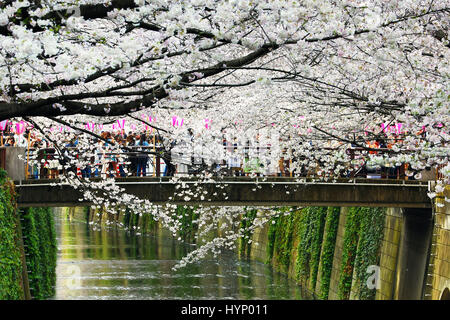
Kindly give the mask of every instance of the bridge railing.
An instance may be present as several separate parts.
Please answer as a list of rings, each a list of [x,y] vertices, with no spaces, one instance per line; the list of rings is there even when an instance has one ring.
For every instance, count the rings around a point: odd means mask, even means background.
[[[171,153],[171,160],[175,167],[175,172],[168,172],[165,161],[161,155],[162,145],[157,145],[127,147],[127,151],[98,150],[89,156],[79,152],[77,147],[64,147],[62,155],[56,148],[28,148],[26,156],[26,164],[25,173],[26,179],[55,179],[66,171],[73,171],[82,178],[107,177],[151,176],[157,177],[175,174],[186,175],[195,175],[206,169],[215,175],[236,176],[247,176],[252,174],[268,176],[293,176],[312,177],[326,174],[321,168],[319,162],[315,169],[302,167],[294,169],[293,161],[305,160],[292,158],[283,153],[277,163],[268,166],[266,155],[271,147],[224,146],[224,153],[228,160],[216,160],[209,158],[205,158],[194,152],[186,152],[176,151]],[[389,167],[371,168],[367,166],[368,150],[364,148],[348,148],[346,152],[353,163],[352,168],[348,167],[340,173],[339,177],[353,178],[397,179],[402,180],[414,178],[406,176],[407,164],[395,167]],[[71,158],[77,158],[80,165],[65,167]],[[380,154],[392,151],[385,148],[380,148],[375,151]],[[235,151],[239,149],[244,150],[240,153]],[[431,171],[436,175],[437,169]],[[0,152],[0,164],[2,158]],[[330,148],[330,153],[334,150]]]

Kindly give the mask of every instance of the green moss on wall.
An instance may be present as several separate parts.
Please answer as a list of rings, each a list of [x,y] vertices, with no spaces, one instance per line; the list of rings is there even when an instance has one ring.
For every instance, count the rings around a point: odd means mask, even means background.
[[[300,241],[298,247],[298,252],[295,271],[296,271],[296,278],[306,287],[309,276],[309,271],[310,251],[312,235],[311,230],[311,221],[312,211],[308,208],[302,209],[302,213],[299,226],[299,233]]]
[[[297,213],[293,212],[288,215],[281,215],[277,225],[277,235],[275,243],[276,258],[279,265],[281,265],[286,272],[288,270],[291,260],[293,240],[293,235],[295,222],[294,222],[296,214]],[[284,208],[281,212],[285,212]]]
[[[314,290],[316,286],[317,277],[320,259],[323,237],[324,230],[327,210],[327,207],[313,207],[314,213],[312,220],[312,241],[311,245],[310,280],[310,289]]]
[[[343,251],[338,290],[338,295],[339,299],[343,299],[348,300],[350,296],[351,287],[352,283],[352,278],[357,247],[358,246],[360,222],[361,221],[360,208],[350,207],[347,217],[347,220],[345,225],[345,229],[343,243]]]
[[[83,210],[85,220],[88,224],[90,221],[90,216],[91,208],[87,206],[86,206],[82,208],[84,209]]]
[[[266,263],[273,263],[284,271],[287,272],[291,263],[291,261],[293,250],[293,241],[297,234],[296,229],[301,213],[293,208],[284,207],[276,209],[277,213],[269,222],[267,248],[266,246],[267,258]]]
[[[318,295],[320,299],[328,300],[329,289],[330,285],[333,262],[334,253],[336,242],[337,232],[339,224],[340,207],[328,207],[327,212],[326,221],[325,225],[326,233],[324,240],[323,248],[321,256],[321,273],[320,286]]]
[[[250,255],[251,246],[248,242],[251,238],[253,231],[251,228],[253,222],[257,215],[257,211],[258,210],[254,209],[247,210],[247,208],[245,208],[245,212],[242,217],[241,220],[240,224],[240,228],[243,234],[243,235],[239,240],[239,253],[241,257],[247,256],[248,258]]]
[[[22,267],[21,254],[19,246],[19,238],[17,230],[17,221],[14,189],[11,183],[6,177],[6,172],[0,168],[0,300],[12,300],[23,299],[24,295],[22,287]]]
[[[52,212],[50,208],[29,208],[22,211],[22,222],[25,250],[27,257],[27,267],[29,274],[30,291],[33,298],[39,300],[48,298],[54,296],[55,292],[56,276],[56,261],[57,251],[56,236]]]
[[[380,251],[383,238],[383,233],[386,209],[382,208],[360,208],[361,222],[359,233],[359,239],[358,248],[356,252],[355,268],[357,283],[357,294],[359,299],[370,300],[375,299],[376,290],[368,288],[367,283],[368,278],[371,274],[367,272],[367,268],[371,265],[379,265],[381,256]]]
[[[183,205],[183,206],[179,205],[176,210],[176,214],[180,223],[181,223],[178,235],[185,241],[190,241],[194,243],[195,239],[194,237],[198,229],[198,225],[197,221],[199,216],[195,207]]]
[[[125,228],[129,228],[132,220],[132,211],[128,208],[126,208],[122,223]]]
[[[144,213],[141,220],[141,229],[142,233],[146,233],[151,232],[155,228],[157,224],[153,217],[150,213]]]
[[[302,210],[302,215],[299,226],[299,230],[300,242],[298,246],[298,253],[296,263],[296,275],[300,283],[311,290],[314,290],[316,283],[321,250],[327,207],[307,207]]]
[[[43,277],[43,270],[44,266],[41,265],[40,241],[36,224],[34,210],[30,209],[22,209],[21,214],[25,250],[27,254],[27,269],[31,295],[37,299],[41,298],[42,292],[44,292],[42,279]]]
[[[266,263],[270,263],[273,257],[274,249],[275,245],[275,241],[277,233],[277,228],[278,230],[277,224],[280,218],[279,216],[274,216],[276,217],[272,217],[268,223],[269,223],[268,233],[267,248],[266,247],[267,253],[267,259]]]
[[[373,265],[379,265],[380,259],[380,248],[383,236],[385,209],[381,208],[371,208],[362,207],[358,208],[350,208],[345,228],[343,248],[343,255],[338,293],[339,299],[349,299],[352,285],[352,280],[355,279],[356,295],[359,299],[375,299],[375,290],[368,288],[366,284],[367,280],[370,275],[367,271],[368,266]]]

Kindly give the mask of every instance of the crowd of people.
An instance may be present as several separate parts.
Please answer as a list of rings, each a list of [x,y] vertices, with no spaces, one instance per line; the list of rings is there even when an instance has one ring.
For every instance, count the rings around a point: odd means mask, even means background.
[[[270,163],[267,156],[270,152],[271,145],[253,145],[248,141],[244,144],[238,142],[236,138],[230,141],[220,137],[223,148],[222,155],[215,157],[208,156],[194,150],[199,146],[194,142],[195,138],[192,130],[188,128],[186,136],[182,141],[170,140],[156,134],[152,134],[147,131],[135,132],[115,131],[117,132],[102,131],[99,138],[93,138],[88,149],[92,151],[81,150],[79,141],[77,136],[73,134],[67,134],[62,147],[55,148],[52,142],[35,134],[33,130],[27,130],[21,135],[11,133],[1,136],[1,146],[15,146],[27,148],[27,177],[31,179],[47,178],[52,179],[57,178],[66,171],[72,171],[83,178],[99,177],[158,176],[172,176],[176,174],[194,174],[205,170],[230,176],[239,176],[251,174],[273,176],[313,175],[317,173],[303,168],[293,168],[292,163],[298,160],[294,154],[293,150],[282,149],[278,161]],[[362,176],[370,178],[390,178],[397,179],[405,177],[405,172],[407,165],[377,169],[369,168],[364,165],[365,157],[357,144],[351,144],[346,152],[351,155],[351,159],[360,161],[359,168],[350,172],[346,172],[343,176],[347,177]],[[379,150],[392,148],[396,141],[401,141],[399,136],[387,143],[382,139],[366,141],[369,154],[377,153]]]

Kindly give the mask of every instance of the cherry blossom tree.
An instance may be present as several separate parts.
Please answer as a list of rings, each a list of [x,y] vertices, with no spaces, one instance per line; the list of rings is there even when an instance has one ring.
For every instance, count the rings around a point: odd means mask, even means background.
[[[339,1],[241,0],[218,1],[212,0],[177,1],[113,0],[9,1],[0,3],[0,119],[26,120],[58,148],[66,136],[64,132],[49,129],[55,126],[65,127],[80,137],[79,150],[88,154],[96,151],[91,141],[100,132],[86,128],[86,123],[94,123],[101,128],[115,125],[117,118],[126,119],[126,127],[153,130],[169,141],[193,142],[186,129],[193,130],[194,145],[200,146],[201,157],[212,163],[228,159],[230,155],[223,149],[222,139],[268,151],[260,156],[262,173],[272,172],[281,157],[291,161],[289,169],[294,177],[307,170],[324,179],[333,179],[347,174],[360,165],[346,151],[350,145],[369,152],[373,149],[366,141],[381,139],[394,145],[384,154],[367,154],[372,166],[410,164],[408,174],[420,179],[420,170],[437,166],[447,183],[450,176],[449,153],[449,47],[450,3],[446,1],[424,0],[343,0]],[[137,211],[150,210],[175,232],[178,220],[172,214],[163,214],[156,206],[128,195],[123,196],[111,178],[95,184],[73,176],[66,176],[72,185],[84,189],[85,197],[102,206],[128,205]],[[233,234],[226,238],[217,238],[204,248],[229,246],[238,234]],[[217,210],[214,215],[203,209],[201,224],[226,216],[226,210]],[[169,143],[161,155],[167,163],[172,163]],[[402,141],[392,139],[391,131],[402,134]],[[190,196],[203,196],[201,190],[190,190]],[[245,148],[240,148],[239,155],[244,156]]]

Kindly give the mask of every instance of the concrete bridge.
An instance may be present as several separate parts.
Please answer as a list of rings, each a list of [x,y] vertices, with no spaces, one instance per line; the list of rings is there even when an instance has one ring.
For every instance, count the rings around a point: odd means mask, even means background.
[[[335,182],[315,182],[309,179],[305,182],[298,182],[295,178],[276,177],[264,178],[232,177],[204,182],[192,177],[181,178],[178,183],[171,182],[169,177],[145,178],[129,177],[131,178],[116,178],[117,185],[125,189],[125,192],[135,195],[142,199],[147,199],[156,204],[160,204],[168,202],[179,204],[221,206],[325,206],[333,206],[348,207],[355,206],[413,208],[432,208],[432,203],[426,194],[429,190],[429,183],[424,181],[413,181],[378,179],[340,179]],[[66,184],[54,186],[55,180],[41,180],[29,180],[15,181],[17,191],[19,195],[18,202],[19,207],[64,207],[90,205],[82,200],[82,192]],[[185,196],[175,196],[176,188],[182,183],[192,190],[201,186],[205,200],[192,196],[186,201]],[[91,181],[100,181],[97,177]]]

